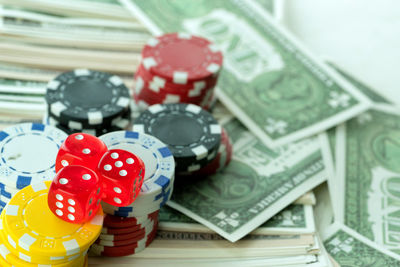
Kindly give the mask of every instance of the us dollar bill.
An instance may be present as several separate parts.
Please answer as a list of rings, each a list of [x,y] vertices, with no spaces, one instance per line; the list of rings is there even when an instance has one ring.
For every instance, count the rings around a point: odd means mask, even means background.
[[[254,235],[278,235],[311,234],[315,233],[314,215],[312,206],[308,205],[302,205],[294,204],[289,206],[274,216],[249,234]],[[165,205],[159,212],[159,229],[166,231],[180,231],[187,232],[185,231],[212,233],[212,230],[200,224],[189,217]]]
[[[226,169],[215,175],[196,180],[184,179],[176,179],[173,196],[167,204],[216,232],[232,242],[236,241],[251,232],[307,192],[326,180],[325,167],[323,163],[319,140],[315,137],[273,149],[267,147],[241,124],[238,120],[234,119],[223,124],[233,143],[233,159]]]
[[[391,266],[399,266],[400,258],[398,255],[380,246],[349,228],[339,223],[335,223],[323,231],[323,237],[325,248],[338,264],[345,266],[363,267],[368,266],[380,267]]]
[[[337,173],[343,189],[337,192],[340,207],[337,219],[363,236],[386,248],[398,253],[400,252],[400,234],[399,229],[400,199],[399,191],[400,179],[400,170],[398,162],[400,153],[400,111],[394,107],[382,104],[376,106],[367,112],[347,122],[341,130],[341,134],[337,144],[340,155],[337,159],[339,163]]]
[[[366,110],[370,104],[366,97],[320,61],[286,30],[276,23],[262,7],[252,0],[210,1],[205,0],[190,2],[179,0],[171,2],[128,0],[120,0],[153,34],[181,31],[203,36],[213,41],[224,52],[224,66],[220,75],[217,91],[218,98],[224,103],[239,120],[268,146],[278,146],[310,136],[336,125]]]

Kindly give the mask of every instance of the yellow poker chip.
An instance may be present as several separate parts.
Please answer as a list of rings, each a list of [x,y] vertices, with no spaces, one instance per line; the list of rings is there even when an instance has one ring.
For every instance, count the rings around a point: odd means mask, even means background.
[[[2,260],[9,264],[5,266],[9,266],[31,267],[38,267],[45,266],[42,264],[36,264],[27,262],[21,259],[16,255],[9,251],[5,244],[6,244],[6,242],[1,236],[0,241],[0,253]],[[46,265],[46,266],[61,267],[68,267],[77,266],[75,267],[83,266],[87,256],[88,255],[84,254],[78,257],[77,257],[72,261],[59,264]],[[1,259],[0,263],[2,263]]]
[[[0,253],[0,266],[5,267],[12,267],[12,265],[6,261],[6,260]]]
[[[91,221],[81,224],[74,224],[61,220],[52,213],[47,204],[47,194],[52,181],[48,181],[28,186],[19,191],[10,201],[2,213],[2,221],[5,235],[10,245],[22,254],[36,258],[49,263],[56,260],[82,253],[88,250],[89,246],[95,241],[100,234],[102,228],[103,216],[103,212],[101,208]]]
[[[49,259],[49,258],[43,257],[29,256],[16,250],[16,248],[12,247],[8,241],[3,229],[1,221],[3,216],[2,214],[0,217],[0,255],[10,263],[16,266],[21,266],[19,265],[26,264],[23,266],[57,266],[61,267],[62,266],[66,267],[75,266],[82,266],[84,257],[87,253],[78,254],[68,257],[61,257]],[[35,263],[40,263],[39,265]],[[22,260],[22,262],[19,261]]]

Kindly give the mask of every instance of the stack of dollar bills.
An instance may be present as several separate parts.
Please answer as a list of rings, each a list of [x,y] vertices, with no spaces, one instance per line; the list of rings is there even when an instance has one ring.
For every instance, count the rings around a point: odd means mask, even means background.
[[[222,172],[187,185],[177,186],[168,206],[161,210],[158,237],[145,251],[131,257],[113,258],[90,257],[89,266],[203,266],[368,266],[400,266],[400,109],[379,94],[378,89],[371,89],[335,64],[334,59],[327,61],[310,51],[277,20],[282,1],[264,0],[177,0],[171,1],[145,0],[0,0],[2,22],[0,26],[0,128],[14,123],[40,119],[45,109],[43,97],[47,81],[62,71],[83,67],[120,74],[129,87],[133,86],[132,76],[140,59],[140,49],[151,36],[171,32],[185,32],[210,38],[224,53],[224,65],[216,91],[219,102],[213,113],[231,136],[234,153],[232,163]]]

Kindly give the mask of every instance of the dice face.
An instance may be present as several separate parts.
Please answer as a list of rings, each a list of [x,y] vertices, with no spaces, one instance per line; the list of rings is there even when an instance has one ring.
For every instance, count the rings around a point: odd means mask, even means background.
[[[104,197],[103,201],[109,204],[120,207],[130,205],[136,198],[139,193],[144,180],[145,170],[144,164],[140,158],[133,154],[127,151],[118,149],[113,149],[105,153],[99,163],[98,167],[98,171],[103,187],[103,193]]]
[[[94,136],[88,134],[82,133],[77,133],[69,136],[64,142],[59,150],[56,160],[55,168],[57,172],[66,166],[73,165],[79,165],[87,167],[90,169],[95,170],[97,167],[98,163],[105,152],[108,150],[106,146],[101,140]]]
[[[102,189],[98,175],[93,171],[85,167],[81,166],[70,165],[63,168],[58,172],[51,185],[48,195],[48,204],[51,211],[59,218],[72,223],[82,223],[91,220],[99,208],[102,195]]]

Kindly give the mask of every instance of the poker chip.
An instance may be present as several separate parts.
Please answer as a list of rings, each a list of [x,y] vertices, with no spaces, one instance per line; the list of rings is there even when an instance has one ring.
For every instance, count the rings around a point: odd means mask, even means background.
[[[115,216],[126,217],[141,217],[145,214],[150,213],[157,211],[166,204],[166,203],[171,197],[173,189],[173,181],[170,187],[166,191],[161,193],[154,198],[153,204],[149,204],[145,206],[140,205],[137,201],[141,195],[139,193],[138,199],[129,206],[121,207],[117,207],[104,202],[102,202],[102,206],[105,213],[110,214]]]
[[[117,257],[126,256],[138,253],[146,248],[154,239],[157,233],[158,223],[155,223],[151,231],[139,240],[131,244],[125,245],[109,246],[98,244],[93,244],[90,250],[94,255],[99,255],[111,257]],[[113,242],[109,244],[114,244]]]
[[[177,164],[176,169],[177,172],[192,172],[200,169],[205,166],[215,158],[217,154],[221,139],[221,127],[213,117],[212,115],[198,106],[191,104],[158,104],[150,107],[139,116],[134,122],[133,130],[146,133],[156,137],[166,144],[167,144],[173,155]]]
[[[37,267],[44,266],[43,264],[33,263],[28,262],[22,259],[17,255],[12,253],[8,248],[11,244],[6,245],[8,240],[4,240],[3,235],[1,235],[0,240],[0,260],[1,266],[16,266]],[[85,261],[87,260],[87,256],[86,253],[82,254],[82,255],[78,254],[72,258],[68,261],[60,262],[62,263],[52,264],[51,266],[63,267],[78,266],[83,266]]]
[[[76,133],[85,133],[93,135],[97,137],[110,132],[117,131],[126,130],[129,126],[131,122],[131,113],[129,109],[123,116],[116,119],[112,121],[112,126],[108,127],[101,127],[90,129],[82,129],[78,130],[76,129],[72,129],[67,126],[61,124],[54,118],[49,116],[47,113],[43,115],[42,123],[46,125],[50,125],[59,129],[69,135]]]
[[[139,194],[134,202],[127,206],[123,207],[119,207],[103,202],[102,203],[103,210],[106,214],[102,231],[97,241],[91,248],[91,252],[96,255],[113,256],[124,256],[137,253],[145,248],[153,240],[158,224],[158,211],[170,198],[172,194],[174,181],[175,165],[173,155],[167,146],[155,137],[143,133],[127,131],[117,131],[100,136],[100,140],[104,142],[109,149],[123,149],[133,153],[141,159],[145,166],[145,177]]]
[[[112,120],[120,116],[130,107],[130,97],[129,90],[118,76],[102,72],[83,69],[77,69],[73,71],[62,73],[48,83],[45,97],[48,107],[48,114],[53,117],[61,124],[73,129],[89,129],[97,125],[104,125],[111,124]]]
[[[9,127],[0,132],[0,184],[1,200],[0,205],[6,204],[19,190],[29,185],[51,180],[55,177],[55,158],[62,143],[67,138],[67,134],[60,130],[52,126],[34,123],[24,123]]]
[[[99,237],[99,241],[103,240],[106,241],[125,241],[129,240],[133,243],[134,241],[138,241],[149,234],[154,228],[158,221],[157,217],[153,220],[150,220],[148,224],[138,229],[133,232],[127,233],[118,233],[104,234],[102,233]],[[124,235],[129,235],[129,238],[124,237]],[[120,228],[118,229],[122,229],[124,228]]]
[[[185,84],[190,81],[203,80],[211,76],[217,75],[222,66],[223,57],[221,52],[207,39],[183,33],[172,33],[166,34],[159,37],[150,39],[142,50],[143,66],[152,73],[167,79],[171,82],[178,84]]]
[[[212,160],[209,164],[197,171],[192,173],[188,173],[189,175],[198,176],[207,176],[212,175],[222,170],[228,166],[232,158],[233,149],[232,144],[228,135],[227,131],[223,128],[222,129],[221,140],[221,144],[219,148],[217,156]],[[182,175],[182,173],[179,174]]]
[[[49,116],[46,112],[43,118],[43,124],[47,124],[55,126],[59,125],[70,130],[71,131],[81,131],[79,132],[94,130],[106,130],[112,128],[126,129],[128,126],[130,122],[131,118],[131,109],[128,109],[122,114],[116,118],[112,120],[110,125],[103,124],[96,126],[95,126],[88,128],[82,128],[73,124],[68,125],[64,125],[59,122],[54,116]]]
[[[11,253],[18,256],[22,260],[33,263],[48,264],[55,264],[61,262],[74,260],[77,255],[84,255],[100,234],[103,221],[103,212],[100,208],[91,221],[86,222],[82,224],[72,224],[59,219],[52,212],[47,204],[47,197],[51,182],[47,181],[33,184],[24,188],[14,195],[2,213],[2,228],[5,238],[11,246],[8,247]]]
[[[173,156],[167,146],[155,137],[142,133],[127,131],[117,131],[99,137],[106,145],[110,149],[123,149],[135,154],[140,158],[141,158],[145,166],[145,178],[139,194],[135,201],[128,207],[126,209],[130,211],[136,209],[143,212],[137,214],[138,217],[157,211],[153,210],[147,212],[147,208],[151,209],[155,207],[161,208],[159,207],[163,205],[163,198],[168,190],[172,187],[174,179],[174,172],[175,164]],[[115,207],[103,202],[102,207],[112,207],[123,210],[126,207]],[[112,213],[108,213],[112,215],[117,215]]]
[[[223,56],[213,43],[204,38],[183,33],[169,33],[149,40],[142,51],[142,60],[138,67],[134,77],[135,84],[133,92],[133,96],[135,101],[142,110],[154,104],[181,103],[189,103],[198,105],[206,109],[210,108],[214,93],[214,89],[218,80],[219,73],[222,66]]]
[[[107,234],[120,235],[132,233],[140,231],[144,229],[150,225],[154,223],[154,221],[156,221],[158,214],[158,210],[157,212],[146,220],[143,224],[139,224],[132,226],[122,227],[114,228],[108,227],[103,225],[103,227],[101,233],[103,234]]]
[[[130,218],[123,217],[110,215],[111,214],[105,214],[103,225],[108,227],[115,228],[121,228],[132,227],[137,225],[141,225],[148,221],[149,217],[153,217],[158,215],[158,211],[155,212],[146,216]]]
[[[84,267],[88,267],[88,264],[89,260],[87,255],[85,258],[85,260]]]
[[[137,231],[135,232],[134,232],[126,234],[100,234],[99,239],[95,242],[99,242],[100,240],[105,241],[119,241],[136,240],[139,238],[143,238],[145,232],[143,231]]]

